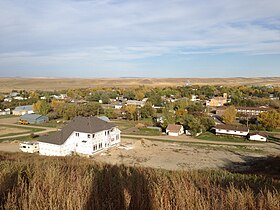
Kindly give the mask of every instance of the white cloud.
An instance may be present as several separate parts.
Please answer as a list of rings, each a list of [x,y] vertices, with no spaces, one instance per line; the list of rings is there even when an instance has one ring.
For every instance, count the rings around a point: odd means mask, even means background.
[[[34,1],[9,0],[11,1],[0,0],[0,63],[26,62],[31,64],[36,62],[43,63],[51,62],[58,63],[79,61],[89,63],[97,63],[119,61],[127,61],[167,55],[216,54],[231,53],[264,54],[280,54],[280,1],[270,0],[235,0],[213,1],[191,0],[150,0],[123,1],[105,0],[52,0],[46,1],[40,0]]]

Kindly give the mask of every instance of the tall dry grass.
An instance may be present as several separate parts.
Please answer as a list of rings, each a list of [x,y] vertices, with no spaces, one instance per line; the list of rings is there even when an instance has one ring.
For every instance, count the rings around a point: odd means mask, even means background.
[[[280,180],[258,175],[248,175],[234,174],[224,171],[171,171],[147,168],[119,166],[96,163],[91,160],[77,157],[58,158],[54,157],[43,157],[25,154],[10,154],[0,153],[0,208],[7,209],[102,209],[193,209],[280,209]]]

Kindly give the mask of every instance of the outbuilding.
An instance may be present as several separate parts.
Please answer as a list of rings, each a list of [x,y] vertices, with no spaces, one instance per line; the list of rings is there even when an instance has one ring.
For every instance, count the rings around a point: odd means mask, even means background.
[[[178,136],[183,134],[184,133],[184,129],[182,125],[169,124],[166,129],[166,131],[167,135],[174,136]]]
[[[267,140],[268,135],[266,133],[260,132],[256,132],[254,133],[249,133],[249,140],[260,141],[266,142]]]
[[[46,116],[41,115],[37,114],[26,114],[20,117],[20,119],[21,121],[25,121],[29,123],[30,124],[39,124],[49,121],[49,118]]]

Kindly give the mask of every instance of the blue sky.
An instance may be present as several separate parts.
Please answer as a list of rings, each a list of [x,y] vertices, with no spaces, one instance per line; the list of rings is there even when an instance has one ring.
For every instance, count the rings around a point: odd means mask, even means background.
[[[45,77],[187,77],[237,77],[280,76],[280,1],[276,0],[163,0],[29,0],[0,0],[0,76]]]

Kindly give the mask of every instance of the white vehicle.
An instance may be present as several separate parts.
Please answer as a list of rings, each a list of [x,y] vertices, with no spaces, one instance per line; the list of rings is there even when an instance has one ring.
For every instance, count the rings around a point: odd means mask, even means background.
[[[24,143],[20,143],[20,150],[23,152],[31,153],[35,153],[39,152],[39,144],[36,142],[22,142]]]

